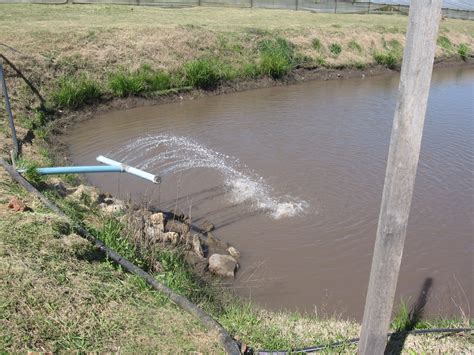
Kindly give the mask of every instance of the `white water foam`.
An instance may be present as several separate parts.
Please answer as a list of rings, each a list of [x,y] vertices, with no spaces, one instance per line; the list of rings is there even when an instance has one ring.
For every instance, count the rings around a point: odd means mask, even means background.
[[[265,181],[237,159],[213,150],[188,137],[165,134],[158,135],[143,137],[126,144],[117,151],[110,153],[113,157],[144,170],[156,173],[162,177],[194,168],[209,168],[217,170],[223,176],[225,185],[229,188],[230,198],[233,203],[246,203],[253,208],[266,210],[275,219],[300,215],[308,206],[307,202],[288,196],[272,197],[272,188]],[[144,155],[152,157],[145,160],[140,159]]]

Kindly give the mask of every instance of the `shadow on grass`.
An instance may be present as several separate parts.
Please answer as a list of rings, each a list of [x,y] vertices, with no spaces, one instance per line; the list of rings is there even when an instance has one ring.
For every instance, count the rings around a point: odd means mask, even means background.
[[[430,290],[433,284],[433,278],[426,278],[424,282],[421,290],[417,300],[413,305],[410,310],[408,314],[408,318],[404,321],[403,325],[398,328],[390,337],[385,350],[385,355],[392,354],[401,354],[407,337],[408,337],[410,331],[414,330],[417,325],[421,320],[423,316],[425,307],[427,303]]]

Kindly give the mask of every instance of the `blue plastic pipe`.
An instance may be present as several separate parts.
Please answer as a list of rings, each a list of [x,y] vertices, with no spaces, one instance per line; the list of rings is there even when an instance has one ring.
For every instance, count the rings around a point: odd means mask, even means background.
[[[153,182],[154,183],[160,183],[161,181],[160,177],[144,171],[113,160],[102,156],[98,156],[97,160],[102,163],[108,165],[92,166],[83,166],[61,167],[52,167],[36,168],[36,171],[41,175],[66,174],[95,173],[124,172],[132,174]],[[27,169],[19,169],[18,173],[24,173]]]

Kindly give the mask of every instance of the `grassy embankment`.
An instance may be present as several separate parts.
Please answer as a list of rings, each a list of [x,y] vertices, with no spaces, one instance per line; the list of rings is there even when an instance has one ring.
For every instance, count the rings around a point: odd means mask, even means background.
[[[378,64],[393,68],[400,64],[407,18],[398,16],[324,15],[303,12],[205,8],[173,10],[124,6],[70,6],[0,5],[0,42],[16,49],[12,50],[2,45],[1,51],[29,77],[47,100],[44,109],[25,84],[6,66],[11,98],[21,139],[35,137],[23,146],[25,165],[47,165],[53,162],[50,151],[54,121],[71,115],[88,105],[117,97],[142,96],[152,99],[186,90],[213,90],[223,85],[237,85],[241,81],[284,80],[304,69],[329,68],[367,68]],[[122,272],[103,259],[71,230],[15,185],[2,173],[0,191],[0,225],[1,305],[0,348],[7,350],[142,350],[219,352],[213,338],[193,319],[150,290],[135,278]],[[178,253],[162,250],[159,255],[163,269],[157,277],[207,310],[234,335],[252,346],[277,349],[341,340],[357,336],[358,326],[355,322],[305,315],[266,312],[237,301],[230,296],[222,297],[218,284],[208,288],[187,267]],[[74,217],[124,255],[148,268],[147,256],[137,251],[127,238],[121,226],[113,219],[104,224],[93,207],[61,198],[31,174],[32,179]],[[448,20],[442,23],[437,52],[437,58],[461,57],[467,61],[474,46],[474,23],[467,21]],[[460,350],[470,348],[469,339],[461,336],[438,339],[434,336],[408,337],[404,348],[416,351]],[[17,214],[7,211],[5,206],[10,196],[20,196],[34,211]],[[7,124],[1,124],[2,154],[5,158],[9,152]],[[402,313],[396,324],[403,324],[408,315]],[[457,326],[462,322],[448,321],[449,325]],[[341,349],[351,353],[353,347]],[[432,326],[426,322],[417,326]],[[0,115],[6,117],[2,107]]]

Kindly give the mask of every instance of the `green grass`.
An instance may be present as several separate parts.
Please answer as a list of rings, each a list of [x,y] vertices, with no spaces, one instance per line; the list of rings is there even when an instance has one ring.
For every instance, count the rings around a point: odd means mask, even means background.
[[[338,43],[331,43],[328,47],[328,48],[330,52],[333,57],[338,57],[342,51],[342,46]]]
[[[406,331],[414,329],[414,325],[412,323],[411,315],[409,307],[407,303],[406,303],[402,300],[398,310],[394,317],[394,318],[391,323],[391,329],[392,329],[396,332],[402,331]]]
[[[55,352],[71,351],[78,352],[138,352],[149,353],[156,352],[173,353],[177,351],[218,353],[222,351],[195,319],[174,306],[159,294],[153,292],[137,277],[122,272],[107,261],[100,261],[100,253],[80,237],[63,235],[54,237],[53,222],[57,218],[50,215],[31,214],[28,219],[18,214],[6,220],[0,220],[0,265],[8,268],[0,269],[2,280],[0,284],[0,349],[4,352],[50,351]]]
[[[397,67],[398,61],[398,60],[394,54],[390,52],[382,53],[384,52],[378,52],[374,53],[374,59],[377,64],[385,66],[388,68],[393,69]]]
[[[261,55],[261,59],[260,66],[262,74],[272,77],[274,79],[279,79],[288,74],[291,70],[293,66],[295,58],[295,52],[294,45],[280,37],[273,40],[264,40],[259,43],[259,48]]]
[[[94,233],[98,239],[104,242],[108,246],[137,266],[148,269],[149,267],[145,259],[140,257],[136,246],[132,244],[130,240],[125,235],[124,226],[115,219],[113,218],[106,218],[102,223],[100,229]]]
[[[387,41],[383,40],[383,45],[384,51],[375,50],[373,54],[374,61],[378,64],[386,67],[390,69],[395,69],[400,65],[403,55],[403,47],[400,42],[394,39]]]
[[[458,48],[458,53],[460,56],[462,60],[467,61],[468,56],[469,58],[469,53],[470,51],[468,45],[461,43]]]
[[[314,38],[311,43],[313,48],[317,51],[319,52],[323,50],[324,48],[322,43],[319,38]]]
[[[39,167],[37,162],[36,162],[24,157],[21,157],[17,159],[16,163],[17,169],[25,169],[25,171],[22,175],[32,184],[37,186],[43,184],[45,180],[44,180],[43,176],[38,173],[37,168]]]
[[[447,37],[443,35],[440,35],[437,40],[437,44],[444,49],[448,51],[452,51],[453,49],[453,45],[450,39]]]
[[[261,69],[258,64],[252,63],[246,63],[242,66],[241,73],[242,77],[245,78],[252,79],[256,79],[261,76]]]
[[[108,86],[114,95],[120,97],[144,94],[167,90],[171,88],[171,77],[168,73],[154,70],[147,66],[142,66],[139,70],[133,71],[120,70],[111,74],[108,79]]]
[[[86,104],[92,103],[96,101],[101,97],[102,93],[100,85],[95,81],[84,76],[74,77],[76,76],[63,76],[58,79],[56,85],[55,90],[50,94],[54,105],[61,108],[78,108]]]
[[[202,58],[200,59],[194,60],[185,64],[183,68],[185,82],[189,85],[193,87],[205,90],[209,90],[213,89],[217,87],[221,80],[221,76],[219,72],[219,65],[221,64],[216,61],[211,59]]]

